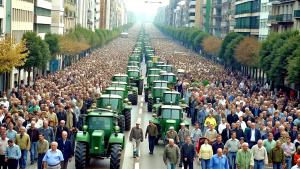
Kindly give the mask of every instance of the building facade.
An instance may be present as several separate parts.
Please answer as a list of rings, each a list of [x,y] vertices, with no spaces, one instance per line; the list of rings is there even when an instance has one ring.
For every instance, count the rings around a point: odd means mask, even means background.
[[[52,0],[51,18],[51,32],[54,33],[62,35],[64,32],[64,13],[65,15],[64,9],[65,11],[64,4],[64,0]]]
[[[74,31],[76,24],[75,26],[76,22],[75,18],[76,8],[76,0],[64,0],[64,20],[63,18],[64,25],[63,29],[64,31],[62,32],[67,33],[73,29]]]
[[[51,24],[52,20],[51,15],[52,5],[52,1],[50,0],[35,0],[34,3],[34,31],[36,31],[40,37],[41,36],[43,40],[44,38],[46,33],[51,31]]]
[[[6,20],[5,13],[6,15],[5,6],[5,0],[0,0],[0,39],[4,38],[6,30],[5,31]]]

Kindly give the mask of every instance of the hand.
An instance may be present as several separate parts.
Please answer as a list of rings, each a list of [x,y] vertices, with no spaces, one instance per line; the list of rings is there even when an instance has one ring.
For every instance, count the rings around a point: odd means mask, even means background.
[[[187,158],[184,158],[184,161],[187,161]]]
[[[195,161],[195,158],[193,158],[193,161]]]
[[[6,157],[5,162],[8,162],[8,159]]]
[[[69,162],[73,161],[72,160],[72,158],[69,158]]]
[[[250,165],[250,168],[253,169],[254,166],[252,165]]]
[[[179,166],[179,162],[177,162],[178,167]]]
[[[271,166],[273,166],[273,163],[270,163]]]
[[[167,164],[167,162],[163,162],[165,163],[166,166]]]

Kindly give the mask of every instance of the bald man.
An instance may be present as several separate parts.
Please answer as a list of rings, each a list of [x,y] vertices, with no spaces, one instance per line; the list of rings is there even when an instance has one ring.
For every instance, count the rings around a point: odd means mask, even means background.
[[[213,156],[210,161],[210,168],[215,169],[229,169],[229,166],[227,158],[224,154],[223,156],[223,151],[220,147],[218,150],[217,148],[217,154],[213,155]]]

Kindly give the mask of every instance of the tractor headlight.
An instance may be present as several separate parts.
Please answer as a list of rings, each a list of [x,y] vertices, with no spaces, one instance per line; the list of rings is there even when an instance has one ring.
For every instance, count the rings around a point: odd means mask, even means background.
[[[98,150],[98,147],[95,147],[95,150]]]

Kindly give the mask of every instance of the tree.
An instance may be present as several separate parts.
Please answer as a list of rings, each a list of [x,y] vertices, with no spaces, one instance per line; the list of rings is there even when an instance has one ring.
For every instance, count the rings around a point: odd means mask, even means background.
[[[226,64],[231,66],[235,68],[239,68],[240,66],[240,65],[234,58],[236,47],[244,38],[244,36],[240,35],[238,36],[229,43],[226,47],[225,53],[224,56],[224,60]]]
[[[204,51],[211,55],[216,55],[218,52],[220,48],[222,41],[220,38],[214,36],[210,36],[206,38],[205,38],[202,43],[202,44]]]
[[[202,44],[203,39],[206,39],[204,38],[211,36],[207,33],[205,32],[201,32],[195,37],[194,42],[194,47],[199,49],[203,49]]]
[[[64,35],[66,36],[61,36],[60,38],[61,54],[68,55],[77,55],[86,50],[89,48],[90,48],[90,46],[80,42],[76,40],[73,36],[69,35]]]
[[[0,74],[4,74],[3,73],[12,71],[14,67],[24,66],[22,65],[24,65],[26,61],[26,57],[28,56],[29,52],[26,47],[26,40],[22,40],[21,42],[17,44],[14,37],[10,37],[12,36],[9,34],[5,37],[5,39],[0,40]]]
[[[259,43],[257,38],[253,37],[245,37],[237,46],[235,51],[235,55],[234,57],[237,61],[243,65],[255,67],[258,67],[259,65],[259,57],[260,43]]]
[[[46,67],[50,57],[50,52],[48,44],[44,41],[43,41],[39,35],[38,37],[36,32],[27,32],[23,34],[22,40],[26,40],[26,47],[29,52],[30,52],[27,58],[27,60],[24,66],[18,68],[23,68],[28,71],[28,83],[29,85],[30,74],[32,66],[33,67],[44,70]]]
[[[224,59],[224,55],[227,48],[227,45],[234,39],[239,36],[239,34],[235,32],[230,32],[232,33],[227,34],[222,42],[221,47],[219,51],[218,56],[219,58],[226,62]]]
[[[61,52],[61,47],[59,43],[59,35],[57,34],[53,34],[49,32],[47,34],[46,32],[45,38],[45,42],[48,44],[50,52],[51,58],[51,60],[55,60],[56,59],[56,55]]]
[[[287,79],[289,83],[295,83],[299,85],[300,85],[300,65],[299,67],[300,63],[300,48],[296,49],[293,53],[293,56],[289,59],[287,69],[287,75],[288,73]]]

